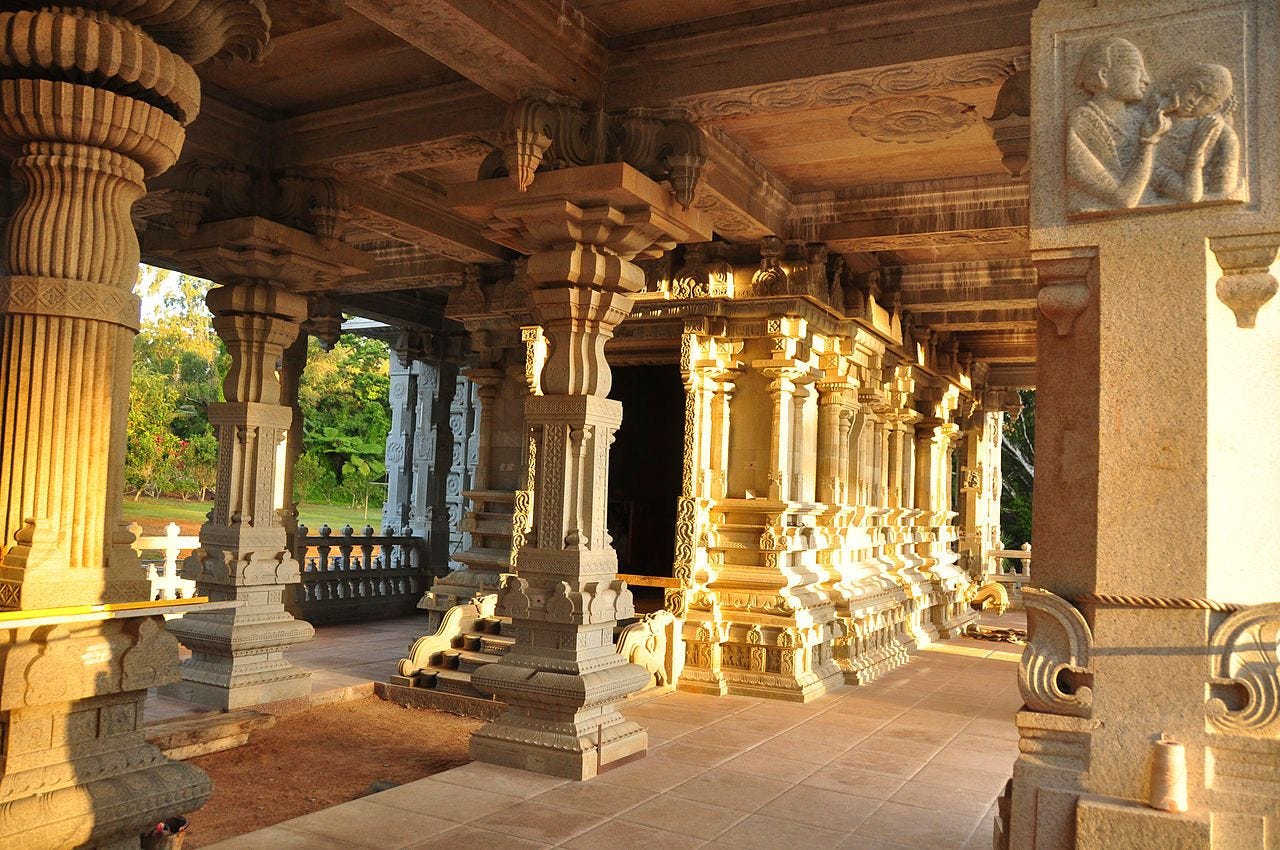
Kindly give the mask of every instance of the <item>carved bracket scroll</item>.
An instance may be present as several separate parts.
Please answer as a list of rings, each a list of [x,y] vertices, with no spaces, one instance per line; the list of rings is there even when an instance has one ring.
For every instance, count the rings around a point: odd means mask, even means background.
[[[1048,591],[1029,587],[1023,589],[1023,597],[1028,616],[1029,642],[1019,666],[1018,682],[1021,693],[1028,708],[1050,714],[1090,717],[1092,708],[1091,630],[1081,613],[1067,601]]]
[[[1230,615],[1213,633],[1209,647],[1210,669],[1210,697],[1206,706],[1209,722],[1220,731],[1270,737],[1280,735],[1280,602],[1246,608]]]

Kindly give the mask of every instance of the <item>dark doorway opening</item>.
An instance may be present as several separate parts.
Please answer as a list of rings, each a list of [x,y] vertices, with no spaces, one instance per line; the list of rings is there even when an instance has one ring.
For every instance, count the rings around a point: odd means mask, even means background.
[[[624,419],[611,452],[609,481],[608,526],[619,561],[619,573],[671,577],[673,568],[677,503],[681,492],[685,390],[678,366],[673,365],[613,367],[613,385],[610,397],[623,403]]]

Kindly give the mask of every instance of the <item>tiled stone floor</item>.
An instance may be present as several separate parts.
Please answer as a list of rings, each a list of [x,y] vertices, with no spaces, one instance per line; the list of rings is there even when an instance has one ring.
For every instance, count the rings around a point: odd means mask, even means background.
[[[649,756],[582,784],[476,763],[214,845],[222,850],[237,848],[542,848],[551,846],[616,850],[644,845],[666,848],[856,848],[860,850],[985,850],[990,847],[995,798],[1009,774],[1018,749],[1013,715],[1021,704],[1016,685],[1017,647],[962,638],[915,653],[909,664],[864,687],[843,687],[806,706],[740,697],[718,698],[672,692],[632,702],[623,712],[649,728]],[[999,625],[1016,625],[1019,616],[1004,617]]]
[[[297,667],[311,672],[312,693],[316,694],[373,681],[386,681],[395,670],[397,662],[405,656],[410,643],[425,633],[426,619],[424,615],[369,623],[355,623],[318,627],[314,639],[287,651],[286,658]],[[151,723],[197,712],[211,710],[197,704],[158,695],[153,690],[144,706],[144,722]],[[190,653],[183,648],[181,655],[185,659]]]

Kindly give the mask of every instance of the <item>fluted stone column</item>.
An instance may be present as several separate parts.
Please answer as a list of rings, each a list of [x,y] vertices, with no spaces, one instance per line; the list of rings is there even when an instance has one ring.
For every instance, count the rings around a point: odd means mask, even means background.
[[[996,837],[1021,850],[1159,847],[1223,850],[1274,847],[1280,834],[1280,574],[1273,554],[1280,549],[1280,442],[1274,432],[1280,408],[1280,309],[1273,301],[1280,220],[1280,8],[1274,1],[1131,0],[1094,3],[1042,0],[1033,18],[1031,245],[1039,283],[1034,586],[1023,589],[1030,634],[1018,675],[1025,706],[1016,719],[1022,739],[1012,787],[1011,818]],[[1186,768],[1179,780],[1186,806],[1161,803],[1153,768],[1163,735],[1184,747]]]
[[[268,23],[260,5],[245,0],[127,3],[104,0],[90,4],[62,3],[35,10],[13,10],[42,4],[6,4],[0,14],[0,135],[12,153],[11,178],[24,192],[5,235],[0,293],[0,541],[0,607],[23,610],[147,600],[149,593],[120,516],[132,338],[138,326],[139,301],[132,293],[140,253],[129,210],[144,191],[144,180],[172,167],[199,106],[201,87],[191,66],[216,56],[256,58],[265,46]],[[211,791],[206,776],[196,768],[168,761],[142,737],[141,720],[147,689],[177,678],[177,646],[158,617],[104,617],[0,631],[0,847],[137,847],[142,828],[201,805]]]
[[[287,586],[299,582],[299,565],[290,552],[280,513],[284,505],[284,447],[294,412],[283,402],[276,367],[286,347],[298,336],[300,323],[307,317],[307,299],[261,280],[214,287],[206,297],[215,327],[231,355],[231,367],[224,384],[226,402],[210,405],[210,420],[219,435],[218,480],[211,519],[200,529],[200,547],[183,565],[183,576],[196,580],[199,592],[214,599],[235,599],[242,605],[230,610],[188,615],[168,627],[193,654],[182,666],[183,682],[165,689],[174,696],[219,708],[231,709],[310,694],[310,676],[284,659],[284,650],[313,636],[312,626],[287,614],[282,599]]]
[[[529,255],[523,280],[549,345],[541,377],[543,395],[526,398],[526,423],[536,467],[533,530],[519,557],[519,575],[507,581],[499,597],[499,610],[512,618],[518,641],[500,662],[476,670],[472,682],[507,703],[505,714],[473,735],[470,752],[475,759],[583,780],[647,751],[645,730],[620,715],[616,703],[645,684],[649,674],[616,654],[612,637],[616,620],[633,615],[632,594],[617,577],[617,559],[605,530],[609,448],[623,415],[621,404],[607,398],[612,381],[603,346],[633,306],[630,294],[643,289],[644,273],[631,259],[656,255],[676,241],[707,239],[707,222],[700,213],[683,211],[666,191],[625,164],[612,164],[541,174],[524,195],[504,180],[462,186],[450,200],[469,215],[490,219],[497,239]]]

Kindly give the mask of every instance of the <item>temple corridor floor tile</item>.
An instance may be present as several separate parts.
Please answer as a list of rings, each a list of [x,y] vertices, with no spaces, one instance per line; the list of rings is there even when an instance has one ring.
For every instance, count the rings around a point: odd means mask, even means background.
[[[671,789],[667,794],[682,797],[706,804],[744,812],[754,812],[792,787],[792,783],[763,776],[749,775],[722,769],[712,769]]]
[[[704,727],[694,724],[662,719],[641,719],[631,717],[630,712],[624,712],[624,716],[634,720],[644,726],[649,736],[651,748],[655,739],[662,739],[668,741],[674,740]]]
[[[912,780],[936,785],[955,785],[958,775],[963,775],[965,788],[990,794],[994,800],[1012,774],[1012,769],[996,772],[987,770],[969,769],[959,770],[951,765],[931,764],[923,767],[911,777]]]
[[[550,805],[604,815],[617,815],[652,798],[657,792],[622,785],[593,782],[570,782],[532,797],[530,802]]]
[[[676,832],[680,834],[703,839],[712,839],[745,817],[745,812],[702,803],[683,797],[670,794],[663,794],[620,815],[621,820]]]
[[[734,728],[730,725],[722,724],[713,725],[692,731],[682,736],[681,741],[696,745],[729,746],[745,751],[775,738],[775,733],[763,732]]]
[[[464,786],[437,781],[433,778],[427,778],[384,791],[376,795],[376,802],[382,805],[446,819],[458,823],[465,823],[520,802],[520,798]]]
[[[831,766],[851,768],[862,771],[874,772],[906,779],[914,775],[928,763],[928,759],[909,757],[889,752],[860,749],[856,747],[846,752],[831,762]]]
[[[452,821],[382,805],[366,797],[286,821],[282,826],[308,834],[340,842],[345,846],[377,850],[388,847],[401,847],[453,828],[456,824]]]
[[[901,843],[905,846],[931,850],[960,850],[964,847],[981,817],[977,815],[969,816],[931,810],[886,801],[860,826],[855,830],[855,834]]]
[[[995,794],[952,785],[940,785],[923,782],[913,779],[905,784],[889,798],[891,802],[917,806],[922,808],[964,815],[981,815],[986,813],[995,799]],[[960,780],[960,774],[955,779]]]
[[[799,785],[792,788],[775,798],[757,811],[760,815],[797,822],[846,833],[854,831],[879,807],[881,801],[808,785]]]
[[[805,848],[834,847],[845,838],[847,833],[760,814],[756,814],[748,817],[717,837],[717,845],[729,846],[751,850],[778,850],[782,848]]]
[[[525,799],[535,796],[553,788],[566,784],[569,780],[541,775],[527,771],[476,762],[432,776],[432,781],[464,786],[503,795]]]
[[[704,770],[715,767],[745,752],[749,748],[730,745],[708,744],[694,744],[682,738],[653,749],[654,754],[660,755],[666,759],[699,766]]]
[[[409,845],[407,850],[458,850],[462,848],[469,850],[540,850],[554,846],[546,843],[525,840],[508,835],[468,826],[458,826],[422,842]]]
[[[947,741],[926,737],[922,738],[877,733],[854,745],[853,750],[890,754],[909,759],[930,760],[941,751]]]
[[[722,764],[719,769],[753,775],[764,775],[788,782],[800,782],[821,768],[811,762],[776,757],[771,754],[753,749]]]
[[[608,816],[526,800],[486,816],[483,821],[483,828],[493,831],[523,839],[553,844],[558,844],[581,834],[605,822]]]
[[[704,846],[703,839],[664,830],[623,820],[612,820],[559,845],[574,850],[624,850],[628,848],[651,847],[663,850],[690,850]]]
[[[894,776],[879,772],[834,765],[828,765],[815,771],[803,780],[803,785],[810,786],[880,801],[886,800],[899,790],[907,780],[903,777]]]
[[[665,791],[707,770],[703,765],[673,760],[666,757],[659,751],[652,750],[644,759],[611,770],[597,777],[593,782],[622,785],[657,792]]]
[[[205,850],[259,850],[268,846],[274,850],[348,850],[353,846],[347,842],[293,829],[284,825],[275,825],[249,834],[229,839],[205,846]]]

